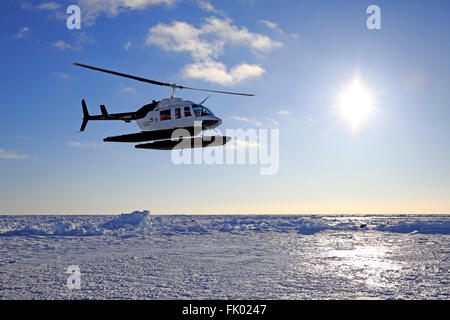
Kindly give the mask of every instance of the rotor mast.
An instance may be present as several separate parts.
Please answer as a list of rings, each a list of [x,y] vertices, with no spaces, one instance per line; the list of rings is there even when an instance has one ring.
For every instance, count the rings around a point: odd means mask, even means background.
[[[172,91],[171,97],[172,99],[176,97],[175,96],[177,86],[174,84],[171,85]]]

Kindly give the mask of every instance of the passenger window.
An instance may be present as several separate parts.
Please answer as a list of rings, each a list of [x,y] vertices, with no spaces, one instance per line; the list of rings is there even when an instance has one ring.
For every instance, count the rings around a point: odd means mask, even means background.
[[[181,118],[181,110],[180,108],[176,108],[175,111],[175,118],[177,119]]]
[[[191,114],[190,107],[184,107],[184,116],[187,117],[191,117]]]
[[[160,121],[169,120],[171,120],[171,110],[170,109],[166,110],[160,111]]]

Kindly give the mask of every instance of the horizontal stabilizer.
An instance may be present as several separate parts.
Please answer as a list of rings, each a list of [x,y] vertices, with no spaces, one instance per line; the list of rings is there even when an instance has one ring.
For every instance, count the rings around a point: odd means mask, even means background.
[[[232,139],[228,136],[202,136],[200,137],[191,137],[179,139],[171,140],[167,140],[157,141],[150,143],[136,145],[135,148],[142,149],[167,150],[181,149],[200,148],[212,147],[223,146]]]

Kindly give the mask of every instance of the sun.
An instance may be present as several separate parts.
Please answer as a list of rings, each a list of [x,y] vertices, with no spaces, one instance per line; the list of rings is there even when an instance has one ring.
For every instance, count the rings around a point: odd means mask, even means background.
[[[337,108],[340,118],[348,123],[353,129],[357,129],[371,117],[375,111],[375,101],[373,93],[362,84],[360,78],[356,77],[351,84],[340,93],[338,101]]]

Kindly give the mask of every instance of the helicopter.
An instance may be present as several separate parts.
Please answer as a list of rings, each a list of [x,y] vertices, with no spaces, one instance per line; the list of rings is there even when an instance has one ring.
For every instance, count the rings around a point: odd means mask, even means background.
[[[173,88],[171,98],[166,98],[159,101],[154,100],[150,103],[143,106],[134,112],[116,113],[109,113],[104,105],[100,105],[101,115],[89,115],[85,99],[81,101],[83,113],[83,121],[79,132],[83,132],[89,120],[119,120],[128,123],[134,120],[141,130],[141,132],[103,138],[103,142],[118,142],[139,143],[134,148],[143,149],[165,150],[212,147],[224,145],[232,139],[227,136],[198,136],[202,131],[216,128],[222,124],[222,120],[209,109],[203,105],[209,97],[198,103],[175,97],[176,89],[183,89],[217,93],[244,96],[254,96],[253,94],[201,89],[182,86],[175,84],[166,83],[108,70],[75,62],[73,65],[155,85]]]

